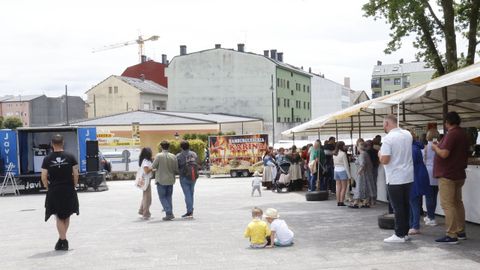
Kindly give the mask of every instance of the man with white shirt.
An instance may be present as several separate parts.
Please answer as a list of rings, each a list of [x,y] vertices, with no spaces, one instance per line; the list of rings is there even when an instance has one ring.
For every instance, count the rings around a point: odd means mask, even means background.
[[[402,243],[409,239],[408,235],[409,227],[409,198],[411,186],[414,178],[413,170],[412,149],[412,145],[413,139],[410,132],[402,129],[397,126],[397,118],[393,115],[389,115],[385,117],[383,124],[384,129],[387,134],[384,138],[379,154],[380,163],[384,165],[386,177],[386,181],[389,198],[394,211],[395,223],[395,232],[391,237],[384,239],[384,242],[391,243]]]

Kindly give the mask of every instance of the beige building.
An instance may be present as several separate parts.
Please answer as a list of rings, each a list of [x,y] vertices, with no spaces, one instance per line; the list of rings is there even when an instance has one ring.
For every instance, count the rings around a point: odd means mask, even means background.
[[[167,97],[168,93],[166,88],[150,80],[133,78],[129,77],[112,75],[87,91],[88,118],[92,118],[121,113],[126,111],[147,110],[166,110]]]

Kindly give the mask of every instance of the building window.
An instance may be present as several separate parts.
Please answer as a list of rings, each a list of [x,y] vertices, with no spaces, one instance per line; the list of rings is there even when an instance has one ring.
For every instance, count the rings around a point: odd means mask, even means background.
[[[289,89],[290,85],[288,79],[287,82],[287,89]]]
[[[112,94],[112,87],[108,87],[109,91],[109,94]]]
[[[280,106],[281,99],[279,98],[277,98],[277,107]]]
[[[400,80],[402,79],[398,78],[395,78],[394,81],[394,85],[400,85],[401,84]]]
[[[285,116],[284,118],[284,122],[287,122],[287,118]]]
[[[390,78],[384,78],[384,82],[390,82]]]
[[[288,116],[287,118],[287,122],[290,122],[290,118]]]
[[[290,102],[289,101],[291,100],[287,99],[287,107],[290,107]]]
[[[310,110],[310,102],[307,102],[307,109]]]
[[[287,99],[284,99],[284,107],[287,107]]]
[[[306,109],[306,102],[303,103],[303,108]]]
[[[381,88],[381,79],[379,78],[372,78],[371,81],[371,88]]]
[[[277,122],[281,122],[281,118],[279,117],[277,117]]]
[[[116,86],[114,86],[114,94],[118,94],[118,87]]]
[[[291,91],[291,95],[293,96],[294,95],[294,91],[292,89]]]
[[[303,92],[307,91],[306,90],[306,86],[304,84],[303,86]]]
[[[307,92],[310,92],[310,86],[307,86]]]
[[[390,93],[390,91],[384,91],[384,95],[389,95]]]
[[[278,77],[277,79],[277,87],[279,87],[280,83],[280,79]]]
[[[291,72],[291,77],[293,77],[293,72]]]

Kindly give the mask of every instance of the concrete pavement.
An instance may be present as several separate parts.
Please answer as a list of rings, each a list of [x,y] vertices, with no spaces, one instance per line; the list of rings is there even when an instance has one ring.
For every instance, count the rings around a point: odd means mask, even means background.
[[[141,220],[137,214],[142,193],[133,186],[133,181],[109,182],[110,191],[79,193],[80,207],[80,216],[72,216],[69,234],[70,252],[53,251],[57,236],[54,219],[44,222],[44,195],[31,195],[0,197],[0,269],[227,269],[432,269],[480,269],[480,225],[468,224],[467,231],[469,239],[455,246],[436,244],[433,239],[443,234],[443,226],[422,228],[422,234],[405,244],[386,244],[381,241],[394,232],[378,229],[376,217],[386,211],[386,205],[382,204],[370,209],[352,209],[337,206],[334,200],[319,202],[306,202],[303,192],[278,194],[262,190],[263,197],[250,197],[251,178],[224,179],[218,178],[209,179],[199,178],[196,188],[194,221],[178,219],[168,222],[161,221],[163,215],[156,191],[153,189],[152,219],[148,221]],[[255,205],[264,210],[269,207],[276,207],[295,233],[295,243],[294,247],[257,250],[248,249],[248,240],[243,237],[243,230],[250,220],[250,210]],[[178,217],[185,213],[185,206],[179,182],[174,187],[174,214]]]

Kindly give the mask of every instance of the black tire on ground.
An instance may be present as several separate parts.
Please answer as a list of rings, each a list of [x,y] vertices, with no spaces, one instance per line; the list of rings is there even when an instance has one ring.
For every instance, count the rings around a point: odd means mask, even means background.
[[[382,229],[386,229],[390,230],[394,229],[395,223],[393,214],[383,214],[378,217],[378,226]]]
[[[321,201],[328,200],[329,193],[327,192],[329,191],[312,191],[306,193],[306,200],[309,201]]]

